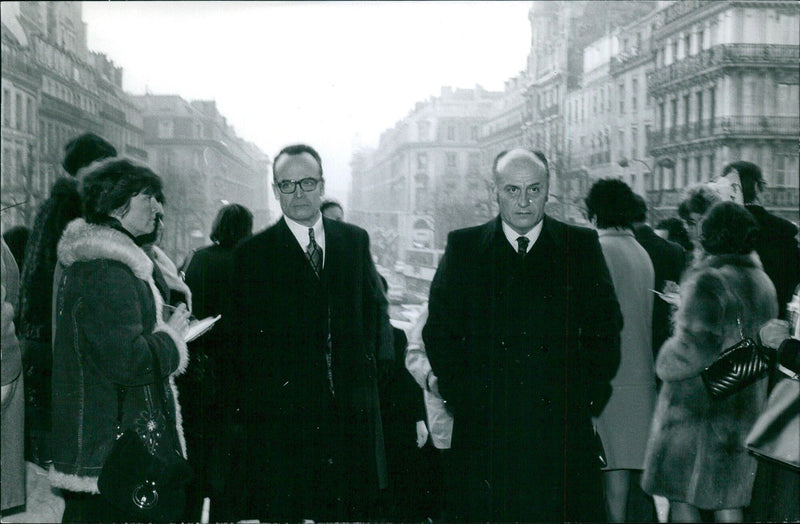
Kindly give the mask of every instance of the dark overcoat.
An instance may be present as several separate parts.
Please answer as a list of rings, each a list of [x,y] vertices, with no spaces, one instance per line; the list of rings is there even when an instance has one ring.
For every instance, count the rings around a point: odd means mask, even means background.
[[[376,373],[376,349],[381,312],[386,313],[387,301],[378,286],[366,231],[355,226],[322,218],[326,241],[322,278],[316,278],[305,254],[283,219],[244,242],[235,250],[232,290],[236,358],[234,408],[244,432],[242,445],[246,458],[246,473],[239,476],[242,505],[236,518],[259,518],[266,521],[311,518],[322,520],[353,520],[371,518],[369,504],[386,481],[386,465]],[[339,480],[336,486],[348,509],[339,514],[319,514],[320,500],[331,497],[314,477],[321,461],[330,461],[338,468]],[[328,327],[331,339],[331,369],[334,394],[331,398],[326,354]]]
[[[591,415],[599,413],[608,397],[611,381],[619,363],[621,313],[596,232],[545,217],[541,235],[524,259],[520,259],[505,238],[499,217],[484,225],[452,232],[431,288],[428,320],[423,332],[425,346],[442,395],[455,415],[452,444],[460,500],[456,509],[465,520],[528,521],[602,520],[604,516],[599,466],[592,436]]]
[[[659,237],[648,224],[634,226],[634,232],[636,239],[647,252],[653,264],[655,275],[654,290],[664,292],[665,281],[680,282],[686,263],[686,254],[684,249],[678,244]],[[652,344],[654,359],[661,346],[671,334],[671,320],[672,306],[662,299],[654,296],[652,331]]]

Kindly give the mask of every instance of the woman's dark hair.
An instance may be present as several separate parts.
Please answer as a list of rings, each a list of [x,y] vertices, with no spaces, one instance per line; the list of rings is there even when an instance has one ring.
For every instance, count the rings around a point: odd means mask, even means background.
[[[81,195],[85,220],[90,223],[103,223],[108,219],[113,211],[121,209],[126,213],[131,198],[136,195],[142,193],[155,196],[160,202],[164,201],[161,178],[147,167],[124,158],[111,158],[91,165],[79,172]]]
[[[706,252],[713,255],[736,254],[748,254],[754,250],[756,237],[759,229],[756,220],[743,206],[732,202],[721,202],[714,205],[708,212],[701,223],[701,229],[700,242]]]
[[[676,217],[672,217],[662,220],[657,224],[655,229],[666,230],[667,232],[667,240],[678,243],[687,251],[693,251],[694,247],[684,223],[682,220]]]
[[[703,215],[716,203],[720,201],[719,196],[710,188],[704,185],[691,187],[687,192],[686,198],[680,204],[678,208],[679,216],[688,223],[692,223],[691,213]]]
[[[211,240],[223,247],[235,247],[239,242],[252,234],[253,220],[253,214],[245,207],[238,204],[230,204],[221,208],[214,220],[210,237]]]
[[[596,219],[597,228],[604,229],[616,227],[632,227],[633,218],[636,213],[636,204],[632,190],[626,183],[616,179],[601,179],[593,184],[585,200],[588,219]]]

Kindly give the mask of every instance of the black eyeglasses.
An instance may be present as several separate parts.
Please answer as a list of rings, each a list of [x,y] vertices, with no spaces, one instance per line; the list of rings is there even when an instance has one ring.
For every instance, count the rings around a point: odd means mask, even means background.
[[[291,194],[295,192],[298,186],[305,192],[309,192],[315,190],[322,179],[318,179],[309,177],[299,180],[283,180],[275,183],[281,193],[287,194]]]

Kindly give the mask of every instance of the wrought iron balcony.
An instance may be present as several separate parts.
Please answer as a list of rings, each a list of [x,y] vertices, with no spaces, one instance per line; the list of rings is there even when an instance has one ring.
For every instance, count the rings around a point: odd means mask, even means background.
[[[756,135],[760,136],[781,135],[797,136],[800,131],[800,117],[784,116],[735,116],[731,117],[720,117],[682,125],[660,131],[656,130],[648,132],[648,148],[657,148],[672,144],[683,143],[706,138],[725,137],[732,135]]]
[[[647,74],[648,88],[652,91],[656,91],[669,84],[711,71],[719,67],[766,65],[772,66],[781,65],[796,67],[800,56],[800,48],[795,45],[757,44],[721,44],[702,51],[696,55],[685,58],[666,67],[657,69]]]

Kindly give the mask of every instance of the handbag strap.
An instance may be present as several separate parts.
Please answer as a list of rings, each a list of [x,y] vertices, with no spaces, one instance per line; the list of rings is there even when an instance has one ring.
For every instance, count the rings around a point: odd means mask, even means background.
[[[737,314],[737,323],[740,335],[740,339],[743,340],[746,338],[743,331],[742,323],[741,319],[741,315]]]

